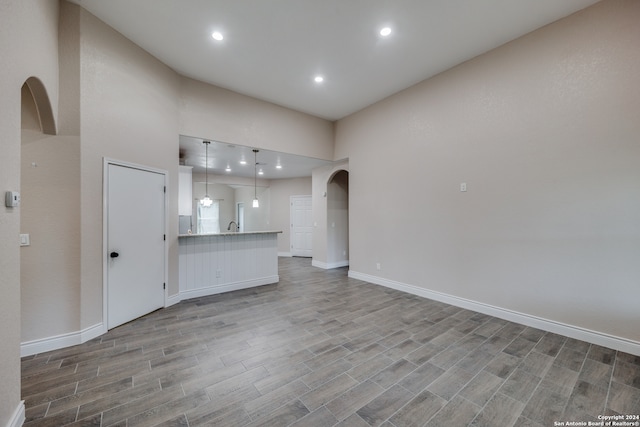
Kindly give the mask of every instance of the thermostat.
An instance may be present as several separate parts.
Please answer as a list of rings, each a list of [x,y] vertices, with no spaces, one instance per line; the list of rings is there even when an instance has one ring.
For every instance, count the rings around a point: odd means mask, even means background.
[[[11,191],[7,191],[5,194],[5,203],[6,207],[18,207],[20,204],[20,194],[19,192]]]

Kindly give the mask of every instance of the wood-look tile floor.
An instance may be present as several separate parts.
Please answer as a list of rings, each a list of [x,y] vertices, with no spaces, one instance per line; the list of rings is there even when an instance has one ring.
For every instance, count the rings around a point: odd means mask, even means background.
[[[85,344],[22,359],[22,394],[26,404],[27,426],[361,426],[553,426],[555,421],[596,421],[599,415],[640,414],[640,357],[638,357],[348,278],[344,269],[326,271],[312,267],[309,259],[280,258],[280,284],[186,301],[135,320]]]

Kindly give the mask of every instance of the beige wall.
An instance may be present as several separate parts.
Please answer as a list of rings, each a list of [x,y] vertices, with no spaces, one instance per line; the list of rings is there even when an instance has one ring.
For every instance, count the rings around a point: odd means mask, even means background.
[[[53,91],[52,100],[60,110],[60,135],[55,137],[27,136],[28,145],[22,170],[29,196],[44,193],[51,197],[59,215],[50,218],[56,226],[36,228],[36,208],[26,215],[25,232],[35,231],[32,247],[22,249],[32,255],[24,265],[23,324],[22,342],[46,340],[57,335],[78,334],[100,325],[103,317],[103,231],[102,220],[103,158],[167,170],[169,203],[167,240],[169,245],[168,294],[172,296],[178,293],[177,267],[178,229],[177,200],[178,176],[178,135],[202,131],[208,137],[311,156],[329,158],[333,156],[333,123],[183,78],[79,6],[62,1],[60,6],[59,33],[57,10],[38,2],[20,3],[20,9],[32,5],[36,15],[47,15],[54,23],[37,25],[48,48],[45,57],[53,64],[50,71],[57,82],[59,68],[61,92]],[[77,186],[75,196],[56,199],[52,188],[38,188],[48,178],[50,187],[55,187],[56,180]],[[53,249],[54,240],[60,252],[60,263],[41,262],[43,254]],[[31,158],[45,158],[49,169],[30,169]],[[19,39],[21,43],[32,40],[39,31]],[[46,276],[54,285],[44,282]]]
[[[26,342],[45,337],[52,337],[80,330],[80,224],[80,161],[79,138],[72,136],[51,136],[38,132],[24,130],[22,136],[21,165],[21,219],[20,232],[30,234],[30,246],[21,247],[21,341]]]
[[[340,170],[333,175],[327,185],[327,264],[330,266],[342,266],[347,265],[349,258],[349,173],[344,170]]]
[[[178,113],[179,79],[177,74],[89,13],[81,9],[80,18],[80,56],[81,60],[80,87],[81,120],[80,124],[81,146],[81,243],[82,247],[81,272],[81,324],[83,329],[102,322],[103,268],[103,228],[102,223],[103,157],[161,169],[168,172],[168,222],[167,239],[169,247],[168,294],[172,295],[178,292],[177,238],[178,222],[177,199],[178,177]]]
[[[291,242],[290,231],[291,227],[290,208],[290,197],[297,195],[311,195],[312,191],[312,182],[311,177],[302,177],[302,178],[270,180],[271,212],[270,216],[271,220],[270,230],[280,230],[283,232],[278,235],[278,254],[290,254],[291,250]]]
[[[313,265],[322,268],[331,268],[338,264],[343,265],[349,258],[349,236],[344,236],[344,232],[348,232],[349,224],[344,224],[344,220],[348,220],[350,213],[348,209],[348,199],[346,203],[346,213],[344,197],[352,198],[358,195],[350,195],[346,192],[340,191],[340,187],[336,182],[332,182],[335,175],[341,171],[347,173],[350,169],[348,160],[340,160],[329,166],[317,168],[312,171],[312,192],[313,214]],[[342,200],[342,209],[336,210],[338,200]],[[331,222],[337,222],[338,227],[330,227]],[[346,255],[342,255],[342,251],[346,251]],[[329,212],[331,206],[334,210]]]
[[[57,113],[58,87],[57,38],[51,36],[57,33],[58,2],[44,0],[6,0],[0,3],[0,52],[2,75],[0,82],[0,135],[0,181],[2,194],[8,190],[20,191],[20,164],[21,130],[20,110],[22,85],[30,76],[36,76],[42,81],[49,95],[55,117]],[[0,270],[0,288],[3,294],[0,303],[0,381],[0,425],[8,425],[20,402],[20,360],[19,355],[20,333],[20,257],[19,238],[20,208],[6,208],[3,202],[0,208]]]
[[[180,134],[248,146],[328,160],[333,160],[333,123],[329,121],[298,112],[187,78],[181,78],[180,109]]]
[[[640,342],[637,312],[640,246],[640,170],[637,166],[640,104],[639,1],[607,1],[461,65],[337,123],[335,152],[333,123],[181,77],[80,8],[64,3],[58,50],[58,2],[47,0],[4,0],[0,5],[0,55],[3,73],[0,82],[0,181],[3,191],[21,189],[20,87],[29,76],[37,76],[47,89],[62,135],[56,141],[80,142],[80,283],[60,290],[56,301],[80,300],[79,317],[49,319],[59,332],[75,333],[102,321],[102,156],[169,171],[169,294],[177,294],[177,168],[179,133],[326,159],[349,158],[349,199],[350,221],[350,269]],[[4,289],[0,305],[0,425],[5,425],[19,404],[20,284],[20,209],[0,208],[0,288]],[[314,231],[314,256],[327,263],[327,210],[318,215],[319,229]],[[331,170],[314,175],[312,191],[325,190]],[[29,327],[29,338],[47,338],[53,329]],[[59,281],[76,270],[72,261],[56,273]],[[46,296],[36,291],[30,304],[48,304]],[[469,184],[467,193],[458,192],[460,181]]]
[[[30,234],[31,246],[21,248],[21,343],[37,342],[41,338],[61,336],[80,329],[80,158],[78,77],[80,72],[79,63],[79,8],[61,2],[60,9],[62,18],[59,33],[59,56],[60,93],[58,105],[58,135],[46,135],[42,133],[37,111],[33,107],[33,94],[23,85],[21,164],[21,189],[23,201],[21,208],[21,233]]]
[[[350,158],[350,214],[350,263],[352,271],[427,289],[625,339],[640,342],[638,323],[640,236],[640,145],[637,140],[640,133],[640,49],[640,1],[604,1],[421,83],[336,123],[336,158]],[[461,182],[467,182],[468,192],[459,192]]]

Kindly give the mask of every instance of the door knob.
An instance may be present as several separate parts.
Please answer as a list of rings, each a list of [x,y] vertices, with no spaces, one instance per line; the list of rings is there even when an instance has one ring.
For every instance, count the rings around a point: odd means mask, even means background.
[[[119,253],[114,251],[110,253],[110,258],[117,258],[119,255]]]

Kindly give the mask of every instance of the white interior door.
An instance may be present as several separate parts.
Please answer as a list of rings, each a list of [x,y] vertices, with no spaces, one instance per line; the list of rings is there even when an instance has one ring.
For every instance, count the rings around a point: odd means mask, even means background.
[[[240,232],[244,232],[244,203],[242,202],[238,202],[237,205],[237,216],[236,220],[237,224],[237,231]]]
[[[312,234],[313,230],[312,211],[312,196],[290,196],[291,204],[291,256],[312,257]]]
[[[108,329],[113,328],[164,306],[165,296],[165,174],[157,172],[108,163],[107,178],[106,222],[107,292],[107,319]]]

